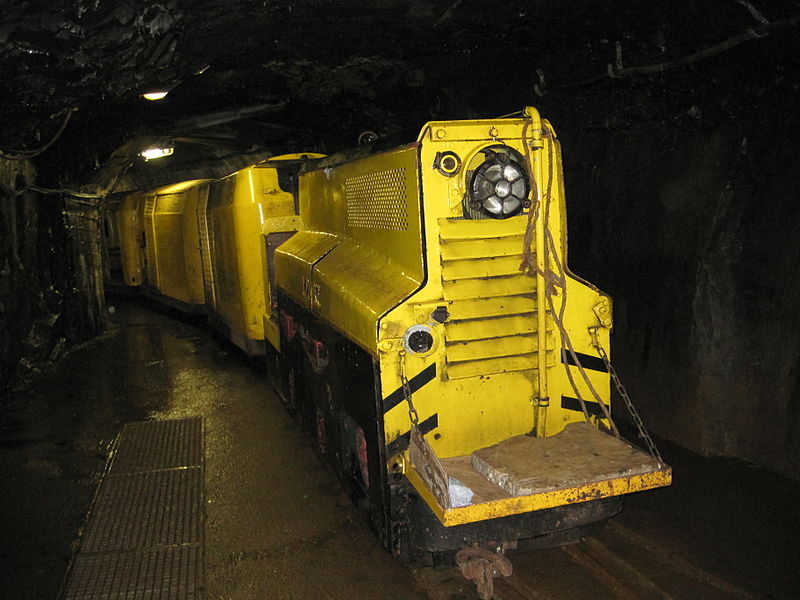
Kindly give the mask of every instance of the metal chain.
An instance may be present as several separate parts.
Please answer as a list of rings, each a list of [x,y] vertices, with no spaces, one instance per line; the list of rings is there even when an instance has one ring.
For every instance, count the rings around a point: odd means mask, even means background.
[[[597,350],[607,369],[620,396],[623,400],[629,413],[631,416],[638,431],[639,437],[644,440],[651,455],[663,466],[664,462],[655,444],[646,429],[640,417],[619,377],[608,356],[601,344],[595,327],[590,327],[589,330],[593,345]]]
[[[413,427],[416,428],[419,421],[419,417],[417,411],[414,406],[412,400],[412,394],[405,370],[405,364],[404,355],[400,353],[400,377],[405,401],[408,403],[408,412],[410,421]]]

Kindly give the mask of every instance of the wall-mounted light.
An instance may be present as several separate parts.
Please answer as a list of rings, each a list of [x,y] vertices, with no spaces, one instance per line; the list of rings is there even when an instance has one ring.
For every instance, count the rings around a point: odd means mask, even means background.
[[[146,91],[142,93],[142,97],[148,100],[153,101],[160,100],[167,96],[169,92],[170,92],[182,82],[180,80],[176,80],[146,89]]]
[[[170,146],[163,147],[154,147],[148,148],[139,154],[147,161],[172,155],[174,152],[174,147]]]
[[[145,99],[153,101],[160,100],[167,96],[168,91],[154,91],[143,93],[142,96]]]

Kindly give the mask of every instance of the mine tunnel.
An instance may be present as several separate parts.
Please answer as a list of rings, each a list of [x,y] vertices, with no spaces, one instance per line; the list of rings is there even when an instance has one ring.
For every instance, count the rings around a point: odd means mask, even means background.
[[[800,8],[795,1],[621,2],[429,0],[242,2],[224,3],[23,0],[4,9],[0,31],[0,459],[3,468],[0,596],[18,600],[112,598],[374,598],[379,599],[798,598],[800,586],[800,316],[800,145]],[[544,464],[558,481],[542,484]]]

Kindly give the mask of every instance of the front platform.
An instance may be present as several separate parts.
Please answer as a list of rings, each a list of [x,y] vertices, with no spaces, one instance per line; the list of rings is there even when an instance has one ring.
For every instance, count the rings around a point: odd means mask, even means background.
[[[555,436],[542,438],[521,435],[468,455],[439,460],[447,477],[449,488],[449,502],[438,501],[412,466],[407,472],[408,478],[445,526],[458,525],[489,518],[494,518],[626,494],[669,485],[671,481],[671,468],[626,442],[598,430],[589,423],[573,423]]]

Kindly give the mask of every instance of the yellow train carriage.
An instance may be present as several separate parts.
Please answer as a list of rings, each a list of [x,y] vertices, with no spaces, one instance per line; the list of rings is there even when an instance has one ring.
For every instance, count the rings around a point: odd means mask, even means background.
[[[310,156],[322,156],[293,154],[278,157],[249,167],[210,184],[207,202],[200,204],[200,236],[205,275],[206,299],[213,322],[230,337],[231,341],[251,355],[263,355],[265,350],[264,340],[279,346],[278,324],[272,316],[271,265],[273,250],[300,226],[292,180],[300,164]]]
[[[198,219],[198,208],[205,204],[205,197],[208,193],[208,180],[191,180],[160,188],[145,195],[143,201],[144,226],[147,273],[147,284],[153,294],[160,296],[162,300],[185,310],[196,310],[204,305],[205,299]]]
[[[138,191],[127,194],[117,206],[114,212],[121,255],[121,266],[123,282],[126,286],[137,287],[143,284],[145,277],[144,237],[144,199],[147,193]]]
[[[611,417],[608,363],[611,299],[567,270],[564,198],[559,147],[551,126],[530,108],[519,118],[429,123],[413,145],[353,160],[332,157],[307,168],[300,178],[300,213],[304,229],[277,250],[275,258],[288,393],[355,496],[362,495],[383,542],[406,560],[417,560],[474,543],[511,542],[528,537],[560,544],[581,528],[615,514],[622,494],[669,484],[670,468],[617,438]]]

